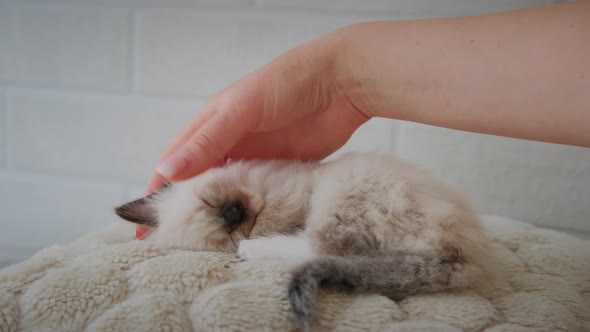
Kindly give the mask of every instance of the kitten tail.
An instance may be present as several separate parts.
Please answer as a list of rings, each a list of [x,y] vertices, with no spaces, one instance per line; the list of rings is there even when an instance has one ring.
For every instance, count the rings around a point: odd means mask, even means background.
[[[303,264],[295,270],[287,292],[295,325],[300,330],[307,331],[311,320],[315,304],[315,300],[319,289],[326,289],[350,293],[374,293],[383,295],[395,300],[400,300],[406,296],[418,293],[428,293],[452,289],[467,286],[475,274],[479,274],[479,269],[472,265],[466,263],[461,255],[441,256],[440,254],[431,256],[405,253],[400,253],[394,256],[350,256],[346,257],[334,256],[320,257]]]

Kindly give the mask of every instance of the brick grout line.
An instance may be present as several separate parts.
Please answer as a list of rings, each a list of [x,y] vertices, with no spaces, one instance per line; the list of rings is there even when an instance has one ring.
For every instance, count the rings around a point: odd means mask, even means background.
[[[333,7],[317,7],[306,5],[272,4],[265,3],[265,0],[254,0],[250,1],[245,5],[222,5],[195,3],[197,4],[167,4],[163,2],[159,4],[113,3],[96,4],[91,2],[78,3],[70,1],[54,1],[51,3],[40,1],[30,1],[20,2],[4,1],[0,0],[0,5],[24,8],[57,8],[61,9],[72,8],[90,8],[119,9],[157,11],[178,11],[183,12],[187,10],[206,10],[224,12],[230,11],[233,12],[255,12],[264,11],[270,14],[282,13],[313,14],[325,15],[329,14],[340,15],[400,14],[400,19],[406,18],[411,18],[416,14],[426,14],[433,13],[435,18],[439,12],[435,11],[421,9],[401,12],[395,8],[367,9],[357,9]],[[442,14],[448,15],[447,11],[443,11]]]
[[[12,141],[12,125],[11,127],[12,117],[11,103],[10,101],[11,97],[8,89],[3,89],[3,116],[4,126],[3,130],[4,134],[4,160],[3,165],[4,169],[12,169],[12,149],[13,147],[11,143]]]
[[[247,15],[251,14],[300,16],[304,18],[311,16],[316,18],[361,16],[371,20],[373,18],[381,20],[387,19],[396,20],[402,20],[426,17],[437,17],[441,16],[445,17],[453,14],[453,10],[438,11],[420,9],[418,10],[400,11],[394,8],[380,10],[372,9],[366,10],[339,8],[335,7],[331,8],[326,8],[301,5],[292,5],[266,4],[264,0],[252,0],[245,6],[218,6],[206,4],[178,5],[160,6],[162,5],[134,5],[122,7],[134,11],[137,16],[146,13],[164,12],[167,13],[192,13],[211,12],[219,14],[227,13],[234,14],[242,14]],[[110,8],[114,8],[108,4],[102,7]],[[79,9],[85,6],[79,5]]]
[[[8,133],[7,135],[8,129],[8,125],[7,106],[8,108],[7,95],[5,90],[0,90],[0,97],[2,97],[1,113],[0,116],[2,119],[3,128],[2,126],[3,144],[3,153],[2,164],[2,168],[7,168],[8,164],[7,160],[8,150],[7,152],[8,146]]]
[[[116,188],[122,193],[126,193],[127,189],[142,186],[140,182],[127,181],[114,178],[108,178],[97,176],[88,176],[60,173],[49,173],[24,170],[8,169],[0,169],[0,181],[7,179],[19,181],[52,182],[75,184],[94,186],[102,186]]]
[[[412,19],[443,18],[449,17],[479,15],[483,14],[509,11],[543,5],[550,3],[561,3],[570,1],[572,0],[553,0],[549,1],[537,0],[531,3],[525,3],[521,6],[511,7],[507,5],[486,5],[482,3],[477,4],[463,12],[461,7],[450,7],[446,6],[434,8],[422,6],[417,6],[413,8],[403,9],[396,8],[396,5],[391,5],[367,9],[355,8],[348,8],[345,6],[323,5],[315,6],[312,4],[293,4],[292,2],[280,3],[269,3],[264,0],[255,0],[255,7],[261,10],[265,10],[289,12],[295,11],[305,13],[313,13],[343,15],[366,15],[370,16],[377,15],[395,15],[391,18],[395,20]]]
[[[2,81],[0,84],[0,89],[9,89],[20,92],[21,91],[38,91],[42,93],[50,92],[51,91],[60,94],[76,94],[90,96],[90,95],[97,96],[128,97],[133,97],[129,89],[117,91],[118,90],[107,90],[99,88],[83,88],[68,86],[69,87],[50,86],[32,83],[20,83],[12,81]],[[148,98],[163,99],[194,100],[200,100],[207,97],[205,95],[193,97],[177,96],[162,94],[151,94],[141,93],[140,95]]]
[[[172,9],[200,8],[225,10],[226,9],[234,9],[253,8],[256,0],[250,0],[243,3],[235,4],[202,3],[198,1],[170,1],[162,0],[151,3],[140,3],[133,1],[107,1],[103,2],[93,1],[63,0],[0,0],[0,5],[27,7],[42,7],[49,8],[53,7],[66,8],[76,7],[77,8],[109,8],[124,9],[137,8]]]
[[[135,95],[137,92],[137,63],[136,59],[137,51],[137,37],[136,33],[137,29],[136,24],[136,14],[135,10],[130,10],[128,14],[128,41],[127,46],[128,50],[127,59],[127,73],[128,87],[131,94]]]
[[[393,123],[390,135],[391,143],[390,148],[390,152],[396,155],[399,155],[401,148],[403,144],[402,139],[403,135],[403,131],[406,129],[403,121],[400,121],[394,120],[394,125]]]
[[[390,6],[380,8],[364,9],[359,9],[334,6],[316,6],[305,4],[300,4],[294,5],[292,4],[268,3],[264,0],[255,0],[255,8],[266,11],[279,12],[311,13],[323,15],[331,14],[334,15],[344,15],[348,16],[353,15],[371,16],[376,15],[394,15],[393,19],[408,19],[426,17],[435,17],[452,15],[453,11],[451,10],[438,10],[424,9],[400,10]]]
[[[384,6],[380,8],[363,9],[355,8],[349,8],[330,5],[326,6],[317,6],[305,4],[294,4],[268,3],[264,0],[250,0],[243,4],[235,5],[222,5],[210,3],[182,3],[167,3],[163,0],[153,4],[137,3],[131,1],[96,3],[90,1],[78,2],[70,0],[55,0],[51,1],[31,0],[27,1],[7,0],[0,0],[0,5],[27,7],[54,7],[69,8],[73,7],[80,8],[113,8],[139,10],[145,9],[150,10],[187,10],[201,9],[210,10],[228,11],[243,10],[268,10],[271,12],[289,12],[312,13],[356,15],[395,14],[397,19],[412,18],[435,17],[442,17],[455,16],[456,12],[453,8],[438,8],[433,10],[430,8],[421,8],[401,11],[393,6]],[[558,0],[546,1],[538,0],[526,7],[540,5],[548,3],[559,3],[568,2],[568,0]],[[474,8],[479,8],[491,12],[495,12],[494,8],[502,8],[502,5],[495,6],[491,5],[478,4]],[[468,12],[463,15],[470,15]]]
[[[387,153],[391,153],[392,154],[397,155],[398,151],[399,151],[398,142],[401,135],[399,132],[399,124],[398,122],[394,120],[390,120],[391,122],[388,129],[388,136],[387,134],[388,140]]]
[[[123,93],[115,92],[110,92],[91,90],[74,90],[58,88],[22,86],[18,85],[0,84],[0,90],[3,89],[10,90],[13,95],[34,95],[46,97],[50,96],[70,98],[100,98],[106,100],[114,100],[118,99],[125,100],[151,100],[157,102],[190,102],[201,103],[208,98],[207,96],[197,97],[192,97],[172,96],[152,94],[140,93],[131,94],[128,92]]]

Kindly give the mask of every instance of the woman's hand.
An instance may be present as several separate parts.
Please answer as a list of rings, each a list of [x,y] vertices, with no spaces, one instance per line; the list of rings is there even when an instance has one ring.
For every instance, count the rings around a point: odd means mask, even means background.
[[[588,92],[590,47],[590,1],[577,1],[522,10],[481,16],[412,21],[364,23],[346,27],[289,51],[213,96],[164,153],[149,183],[148,192],[152,192],[167,179],[174,181],[187,179],[229,158],[242,158],[319,160],[334,152],[346,142],[357,128],[372,117],[394,118],[468,131],[590,147],[590,96]]]
[[[163,154],[149,183],[147,193],[153,192],[167,180],[176,181],[190,178],[229,158],[236,159],[278,159],[321,160],[345,144],[357,128],[369,119],[352,104],[335,78],[343,73],[336,73],[334,54],[338,52],[335,43],[320,39],[287,52],[265,66],[236,82],[211,98],[199,113],[194,117]],[[148,229],[138,226],[137,237],[143,238]]]
[[[317,160],[324,158],[342,146],[359,126],[368,120],[368,116],[356,109],[341,88],[336,78],[344,73],[336,73],[335,56],[338,52],[336,43],[321,39],[292,50],[235,83],[211,98],[203,108],[177,137],[164,153],[152,177],[147,191],[152,192],[164,182],[164,177],[173,181],[188,179],[229,158],[236,159],[258,158],[265,159],[279,158],[284,159]]]

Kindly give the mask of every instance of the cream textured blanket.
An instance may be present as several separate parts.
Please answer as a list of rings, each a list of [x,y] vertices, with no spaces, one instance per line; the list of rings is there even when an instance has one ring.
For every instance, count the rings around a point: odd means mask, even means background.
[[[155,249],[144,241],[134,241],[131,225],[116,223],[103,232],[91,234],[65,247],[49,247],[25,262],[0,270],[0,331],[287,331],[293,329],[285,294],[288,274],[280,262],[247,262],[228,254]],[[528,224],[496,217],[484,217],[484,222],[494,241],[494,254],[500,260],[503,277],[468,291],[411,297],[397,303],[378,295],[349,295],[325,292],[321,294],[312,330],[321,331],[494,331],[590,331],[590,243],[557,232],[536,228]]]

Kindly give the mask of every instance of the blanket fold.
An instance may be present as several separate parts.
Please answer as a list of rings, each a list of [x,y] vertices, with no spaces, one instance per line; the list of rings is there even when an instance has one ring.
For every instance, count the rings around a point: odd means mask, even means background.
[[[233,254],[159,249],[144,241],[133,240],[133,226],[118,221],[103,231],[90,234],[66,246],[48,247],[24,262],[0,270],[0,331],[271,331],[289,331],[294,329],[289,313],[286,288],[289,280],[288,269],[279,261],[243,261]],[[590,331],[590,243],[559,232],[538,228],[526,223],[498,217],[482,217],[483,222],[494,242],[492,255],[499,261],[500,277],[492,281],[482,281],[477,287],[462,291],[413,296],[397,302],[382,296],[368,294],[356,296],[325,291],[320,293],[316,312],[311,326],[313,331],[483,331],[490,332],[519,331]]]

